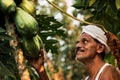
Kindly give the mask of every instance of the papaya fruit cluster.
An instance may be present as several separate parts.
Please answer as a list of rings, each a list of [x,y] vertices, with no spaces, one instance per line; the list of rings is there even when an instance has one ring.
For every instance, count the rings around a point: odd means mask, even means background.
[[[0,9],[3,13],[8,14],[12,14],[13,20],[15,24],[17,31],[20,34],[21,38],[21,47],[23,51],[24,56],[32,58],[34,58],[38,57],[40,53],[39,53],[41,48],[43,48],[43,44],[41,39],[39,35],[38,34],[39,30],[39,26],[37,21],[36,20],[34,16],[35,16],[35,4],[31,1],[33,0],[20,0],[22,1],[18,4],[20,5],[16,4],[17,3],[13,0],[0,0]]]

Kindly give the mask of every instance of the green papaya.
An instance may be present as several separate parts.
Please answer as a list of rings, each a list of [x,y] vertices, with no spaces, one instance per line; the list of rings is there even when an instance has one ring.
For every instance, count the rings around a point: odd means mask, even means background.
[[[119,11],[120,7],[120,0],[117,0],[115,1],[116,7]]]
[[[13,17],[14,19],[15,24],[17,28],[18,33],[22,36],[25,37],[30,37],[30,38],[34,36],[38,33],[39,29],[38,23],[35,18],[26,12],[22,9],[18,7],[17,6],[16,12]]]
[[[8,14],[15,12],[16,8],[16,4],[15,4],[14,0],[0,0],[0,9],[5,13],[10,13]]]
[[[23,38],[22,45],[21,43],[22,47],[23,53],[25,57],[33,58],[37,58],[38,57],[40,53],[40,49],[44,48],[43,47],[43,43],[39,35],[37,35],[31,39],[27,38]]]

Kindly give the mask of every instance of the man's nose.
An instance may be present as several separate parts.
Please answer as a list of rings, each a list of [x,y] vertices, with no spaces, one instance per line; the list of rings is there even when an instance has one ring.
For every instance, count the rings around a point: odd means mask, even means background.
[[[84,44],[80,41],[79,40],[76,44],[76,48],[84,46],[82,45]]]

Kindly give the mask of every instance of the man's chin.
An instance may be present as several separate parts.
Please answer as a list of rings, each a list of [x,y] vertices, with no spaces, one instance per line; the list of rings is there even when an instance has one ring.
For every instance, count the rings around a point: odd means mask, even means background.
[[[75,59],[77,62],[81,62],[80,61],[78,57],[75,57]]]
[[[75,60],[78,62],[83,62],[85,59],[86,58],[80,57],[75,57]]]

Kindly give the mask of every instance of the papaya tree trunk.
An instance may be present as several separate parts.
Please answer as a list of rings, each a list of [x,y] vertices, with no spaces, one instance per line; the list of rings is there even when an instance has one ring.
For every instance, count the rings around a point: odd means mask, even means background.
[[[14,48],[15,52],[14,50],[14,54],[16,61],[17,65],[21,79],[22,80],[30,80],[30,76],[29,75],[27,67],[26,69],[25,61],[22,50],[21,51],[19,43],[20,39],[19,41],[19,36],[17,35],[15,29],[16,31],[16,28],[14,24],[14,22],[13,24],[8,16],[5,16],[5,20],[6,24],[5,22],[6,30],[7,30],[9,35],[13,37],[13,40],[10,41],[10,45]]]

